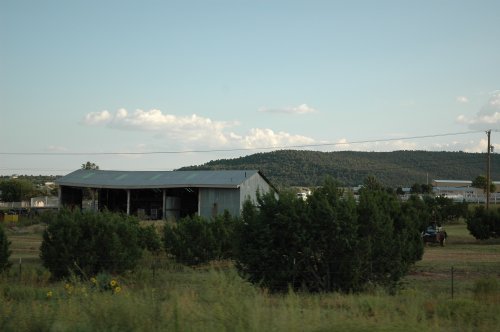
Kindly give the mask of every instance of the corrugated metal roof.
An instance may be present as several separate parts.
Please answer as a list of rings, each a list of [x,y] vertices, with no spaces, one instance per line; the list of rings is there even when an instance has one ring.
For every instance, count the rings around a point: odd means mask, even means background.
[[[465,180],[433,180],[434,182],[439,183],[452,183],[467,184],[471,184],[472,182],[473,181]]]
[[[134,189],[143,188],[165,188],[188,187],[238,188],[243,182],[257,173],[261,174],[256,170],[235,170],[199,171],[122,171],[100,170],[89,170],[79,169],[55,181],[58,185],[67,186],[98,188]]]

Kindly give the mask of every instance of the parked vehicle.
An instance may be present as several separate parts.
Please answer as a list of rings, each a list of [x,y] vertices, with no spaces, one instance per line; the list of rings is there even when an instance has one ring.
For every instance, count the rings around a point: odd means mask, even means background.
[[[424,242],[424,244],[431,243],[439,243],[440,245],[441,246],[445,246],[446,238],[447,238],[447,234],[443,227],[439,226],[438,226],[436,222],[432,222],[426,229],[426,230],[421,233],[421,236]]]

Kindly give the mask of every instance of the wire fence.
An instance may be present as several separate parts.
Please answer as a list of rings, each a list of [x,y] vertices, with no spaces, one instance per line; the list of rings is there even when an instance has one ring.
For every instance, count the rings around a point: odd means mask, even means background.
[[[462,266],[449,265],[438,269],[432,268],[427,269],[419,267],[412,270],[400,280],[397,286],[400,290],[407,289],[424,290],[430,293],[439,294],[453,300],[460,297],[473,296],[477,298],[493,296],[500,297],[500,263],[494,262],[486,265],[478,265]],[[222,271],[237,270],[235,262],[231,260],[216,260],[203,264],[198,264],[194,261],[189,265],[179,263],[163,251],[159,254],[153,255],[146,255],[141,260],[136,270],[140,270],[142,276],[154,282],[158,277],[162,280],[169,277],[177,278],[179,274],[186,276],[213,270]],[[274,285],[281,285],[286,288],[293,284],[295,278],[310,274],[310,270],[317,268],[313,266],[293,270],[293,266],[270,266],[266,268],[246,270],[247,273],[282,275],[291,275],[287,280],[286,276],[280,281],[276,281]],[[25,283],[25,278],[29,278],[33,273],[34,263],[36,263],[36,273],[41,274],[42,263],[40,259],[27,259],[19,258],[12,261],[11,272],[12,280]],[[334,269],[328,273],[333,280],[345,277],[346,272]],[[353,262],[348,260],[331,260],[332,266],[340,266]],[[101,263],[109,262],[112,266],[118,261],[112,259],[108,260],[101,260]],[[240,272],[240,275],[244,278],[249,275]],[[75,263],[75,272],[79,267]],[[374,280],[373,285],[378,283]]]

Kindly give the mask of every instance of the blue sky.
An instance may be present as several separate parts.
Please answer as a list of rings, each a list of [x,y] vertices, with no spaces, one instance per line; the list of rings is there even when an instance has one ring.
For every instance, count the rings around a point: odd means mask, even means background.
[[[307,149],[326,151],[348,150],[387,151],[406,149],[477,152],[486,150],[485,129],[493,129],[492,144],[500,149],[500,35],[500,1],[224,1],[62,1],[0,0],[0,161],[0,174],[67,174],[89,159],[104,169],[145,170],[168,170],[222,158],[230,158],[279,148],[308,145]],[[398,138],[470,132],[474,133],[413,139]],[[97,154],[158,152],[205,151],[161,154]]]

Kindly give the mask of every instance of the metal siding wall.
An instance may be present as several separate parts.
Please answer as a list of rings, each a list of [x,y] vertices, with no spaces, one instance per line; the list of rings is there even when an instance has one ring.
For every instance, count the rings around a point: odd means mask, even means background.
[[[256,194],[258,190],[261,194],[268,193],[271,189],[268,183],[257,173],[252,177],[248,179],[241,185],[240,190],[240,211],[241,211],[243,204],[248,197],[255,203],[257,195]]]
[[[200,188],[200,202],[199,200],[200,208],[200,215],[207,218],[213,217],[212,216],[215,202],[217,205],[217,214],[222,214],[226,209],[232,216],[239,216],[240,212],[240,196],[239,189],[206,188]]]

